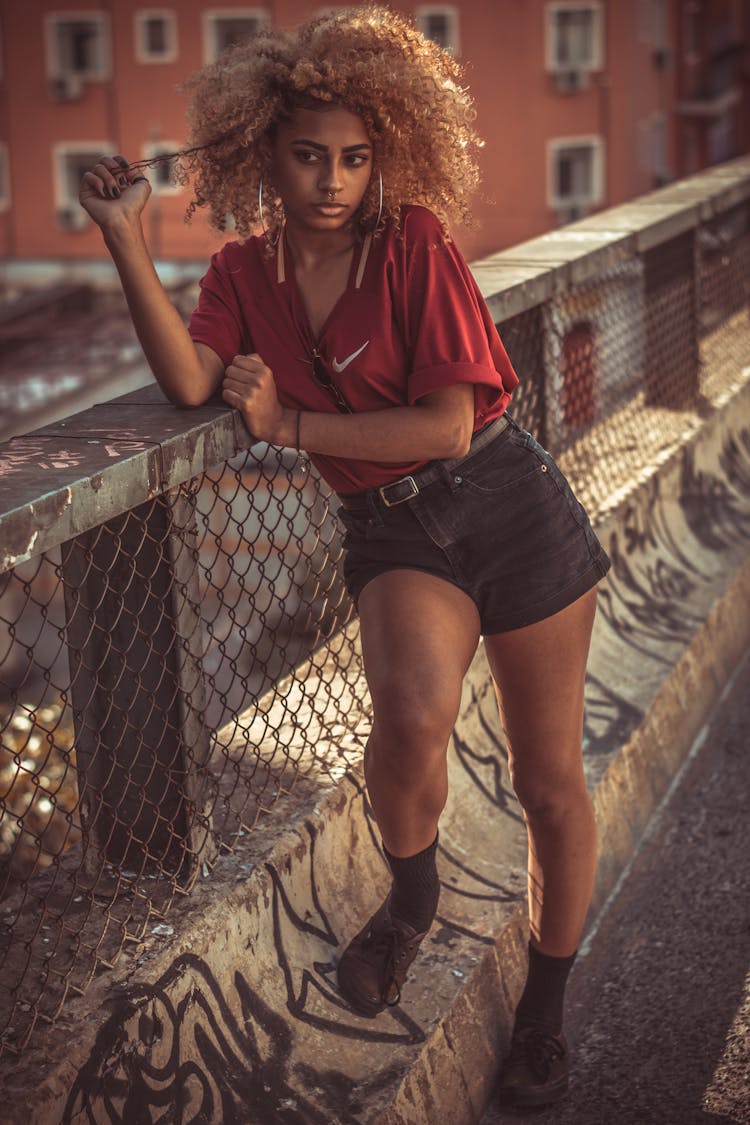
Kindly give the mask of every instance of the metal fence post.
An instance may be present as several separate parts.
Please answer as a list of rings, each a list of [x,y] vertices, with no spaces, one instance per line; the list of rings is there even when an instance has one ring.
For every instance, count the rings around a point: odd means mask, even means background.
[[[643,252],[644,272],[644,318],[645,400],[647,405],[684,409],[698,401],[700,364],[695,259],[695,230],[689,230]]]
[[[103,861],[137,872],[152,864],[190,886],[201,859],[211,861],[217,852],[211,829],[212,783],[207,771],[211,739],[206,725],[194,497],[189,487],[180,486],[62,545],[62,559],[84,850],[84,867],[90,879],[97,878]]]
[[[542,445],[547,446],[550,439],[548,420],[547,385],[545,360],[547,328],[542,305],[536,305],[499,323],[498,328],[504,346],[521,381],[513,399],[511,410],[514,418],[521,426],[532,431]]]

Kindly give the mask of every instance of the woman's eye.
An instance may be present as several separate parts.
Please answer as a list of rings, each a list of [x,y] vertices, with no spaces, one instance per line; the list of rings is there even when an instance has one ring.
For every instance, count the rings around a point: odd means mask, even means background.
[[[316,153],[309,151],[297,150],[295,153],[296,157],[303,163],[314,163],[318,158]]]
[[[367,163],[367,158],[365,155],[357,154],[352,154],[347,159],[350,167],[358,168]]]

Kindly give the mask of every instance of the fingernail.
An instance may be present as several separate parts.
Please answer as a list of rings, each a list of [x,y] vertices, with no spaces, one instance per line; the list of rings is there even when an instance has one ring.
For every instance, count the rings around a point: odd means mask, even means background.
[[[117,162],[120,166],[124,168],[128,168],[128,160],[121,156],[116,157]]]
[[[111,195],[115,198],[119,198],[121,193],[120,193],[119,189],[115,186],[114,185],[111,189]]]
[[[117,181],[119,185],[119,186],[123,188],[127,186],[127,181],[125,176],[119,176]]]

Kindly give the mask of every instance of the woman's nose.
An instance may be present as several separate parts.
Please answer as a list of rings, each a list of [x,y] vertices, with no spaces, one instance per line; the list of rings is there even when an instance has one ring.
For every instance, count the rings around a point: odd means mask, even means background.
[[[338,162],[329,162],[325,167],[320,182],[321,189],[325,191],[339,191],[343,187],[340,167]]]

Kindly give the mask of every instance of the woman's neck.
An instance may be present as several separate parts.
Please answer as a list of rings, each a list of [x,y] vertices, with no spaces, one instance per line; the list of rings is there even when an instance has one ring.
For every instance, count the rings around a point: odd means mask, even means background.
[[[318,232],[300,228],[286,223],[282,234],[286,240],[297,270],[311,271],[349,253],[357,241],[356,234],[352,228],[348,227],[335,231],[324,231]]]

